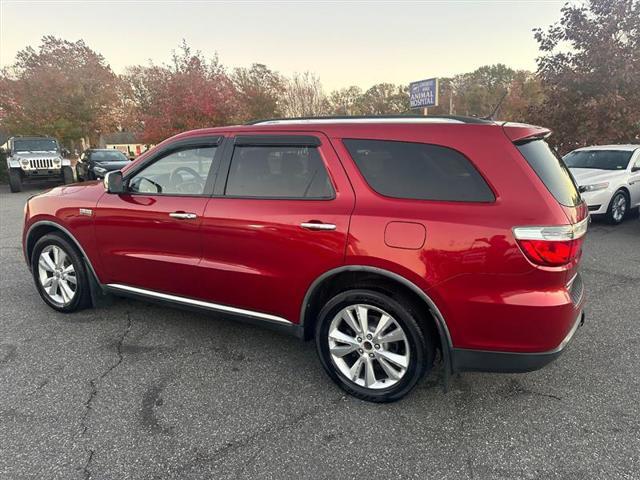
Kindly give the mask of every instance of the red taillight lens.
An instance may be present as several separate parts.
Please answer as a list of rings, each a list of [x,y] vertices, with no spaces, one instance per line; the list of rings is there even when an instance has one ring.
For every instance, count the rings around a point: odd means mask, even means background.
[[[514,235],[523,252],[533,263],[543,266],[560,266],[565,265],[579,258],[582,250],[583,237],[586,232],[589,219],[587,218],[577,224],[571,225],[536,227],[514,227]]]
[[[582,238],[577,240],[559,241],[535,240],[518,240],[518,242],[524,252],[531,261],[539,265],[548,266],[559,266],[566,265],[580,256],[583,240]]]

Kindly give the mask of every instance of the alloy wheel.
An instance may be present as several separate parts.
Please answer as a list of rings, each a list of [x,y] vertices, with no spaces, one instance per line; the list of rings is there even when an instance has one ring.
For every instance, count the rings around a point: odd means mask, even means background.
[[[627,208],[627,204],[625,194],[620,193],[614,197],[612,208],[612,214],[613,218],[616,222],[620,222],[624,217],[626,213]]]
[[[75,270],[70,257],[62,248],[56,245],[48,245],[41,251],[38,262],[38,277],[41,286],[46,295],[54,302],[62,306],[69,305],[75,296],[77,291],[77,279]]]
[[[392,387],[401,380],[407,371],[410,360],[410,348],[407,335],[398,322],[388,313],[379,308],[365,304],[354,304],[344,308],[337,313],[331,322],[328,332],[329,351],[332,362],[347,379],[359,386],[372,389],[380,389]]]

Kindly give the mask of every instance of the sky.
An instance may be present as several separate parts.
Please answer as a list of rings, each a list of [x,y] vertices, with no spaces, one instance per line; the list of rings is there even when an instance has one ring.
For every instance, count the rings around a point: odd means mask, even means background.
[[[121,73],[130,65],[167,62],[183,38],[207,57],[217,53],[222,63],[230,68],[262,63],[286,75],[308,71],[316,73],[327,90],[356,85],[365,89],[376,83],[387,82],[405,84],[418,79],[449,76],[470,71],[487,64],[503,63],[513,68],[535,70],[538,49],[531,30],[536,27],[546,27],[560,19],[560,10],[565,1],[518,0],[504,1],[356,1],[350,2],[324,1],[304,2],[282,1],[244,2],[198,1],[26,1],[0,0],[0,67],[12,64],[18,51],[29,45],[36,47],[41,37],[49,34],[74,41],[82,38],[90,47],[103,55],[116,73]]]

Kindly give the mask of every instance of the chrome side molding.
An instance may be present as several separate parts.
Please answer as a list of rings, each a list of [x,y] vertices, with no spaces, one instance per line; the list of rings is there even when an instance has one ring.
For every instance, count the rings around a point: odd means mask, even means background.
[[[208,302],[175,295],[168,294],[121,284],[107,284],[106,287],[111,290],[134,294],[162,300],[205,309],[255,318],[286,325],[293,325],[293,323],[281,317],[269,314]]]

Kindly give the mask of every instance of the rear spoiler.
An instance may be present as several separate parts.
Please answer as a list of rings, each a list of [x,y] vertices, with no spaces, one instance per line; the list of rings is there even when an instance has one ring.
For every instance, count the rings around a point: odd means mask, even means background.
[[[501,125],[507,137],[514,143],[520,143],[536,139],[540,139],[548,137],[552,133],[549,129],[537,126],[525,124],[509,122],[506,122]]]

